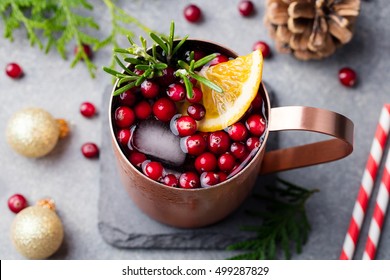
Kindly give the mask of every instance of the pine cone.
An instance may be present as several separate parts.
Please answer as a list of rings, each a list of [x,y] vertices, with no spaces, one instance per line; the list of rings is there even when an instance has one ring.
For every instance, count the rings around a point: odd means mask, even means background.
[[[265,18],[265,23],[269,28],[271,36],[276,42],[276,47],[278,51],[285,53],[293,53],[295,57],[302,60],[317,59],[321,59],[334,53],[337,47],[347,43],[352,39],[355,20],[359,13],[360,7],[360,0],[267,0],[267,8]]]

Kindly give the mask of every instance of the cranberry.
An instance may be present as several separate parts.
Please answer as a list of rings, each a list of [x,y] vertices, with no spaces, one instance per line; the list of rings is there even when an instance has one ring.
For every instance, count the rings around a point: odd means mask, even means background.
[[[199,173],[201,173],[205,171],[212,171],[216,169],[217,165],[217,160],[214,154],[209,152],[205,152],[197,157],[194,164],[196,169]]]
[[[128,144],[131,137],[131,130],[129,129],[122,129],[117,132],[117,139],[120,144],[127,147]]]
[[[228,57],[225,56],[221,54],[218,54],[217,57],[216,57],[212,60],[211,61],[209,64],[209,66],[213,66],[223,62],[227,62],[229,60]]]
[[[266,123],[264,118],[261,115],[256,114],[249,116],[249,117],[246,121],[246,126],[250,133],[255,136],[261,136],[264,132],[266,127]]]
[[[187,108],[187,112],[189,116],[198,121],[199,121],[204,118],[204,117],[206,113],[205,107],[202,104],[198,103],[194,103],[196,104],[192,104]]]
[[[93,54],[92,50],[90,46],[86,44],[82,44],[83,50],[87,56],[89,58],[87,59],[92,59],[93,55]],[[78,54],[80,50],[79,51],[79,46],[75,46],[74,51],[74,55],[77,55]],[[82,57],[81,59],[83,59]]]
[[[149,117],[152,113],[152,108],[149,102],[148,102],[144,100],[142,101],[140,101],[134,108],[135,115],[138,119],[143,120],[149,118]]]
[[[137,99],[137,97],[136,93],[137,89],[133,87],[133,88],[124,92],[119,95],[119,97],[121,105],[123,105],[131,107],[134,105]]]
[[[193,135],[197,130],[197,124],[195,120],[192,117],[188,116],[182,116],[178,118],[175,123],[175,127],[177,131],[177,134],[182,137],[187,136]],[[175,131],[172,132],[176,135]]]
[[[189,97],[188,93],[186,96],[187,101],[189,101],[191,103],[198,103],[202,100],[203,96],[203,94],[201,90],[202,89],[196,88],[198,87],[193,87],[193,90],[192,97]]]
[[[145,175],[151,179],[157,181],[161,179],[163,177],[164,169],[163,165],[159,162],[151,161],[147,162],[144,162],[144,164],[142,164],[142,168]]]
[[[253,3],[250,1],[244,0],[239,3],[238,8],[241,15],[246,17],[247,16],[251,15],[253,13],[254,7]]]
[[[182,101],[185,99],[186,93],[185,89],[183,85],[179,83],[170,84],[166,92],[169,98],[174,101],[177,102]]]
[[[142,76],[143,75],[145,71],[144,70],[134,69],[133,73],[134,72],[137,76]]]
[[[158,120],[165,122],[166,122],[170,121],[172,117],[176,114],[177,110],[174,102],[168,98],[164,97],[159,99],[154,103],[154,104],[152,109],[154,114]]]
[[[257,137],[251,137],[247,139],[246,144],[247,147],[249,151],[251,151],[259,147],[260,147],[260,139]]]
[[[180,187],[187,189],[192,189],[197,188],[200,186],[200,182],[199,177],[195,172],[186,172],[182,174],[181,175],[179,178],[179,183]]]
[[[119,106],[115,111],[115,122],[118,127],[124,128],[129,127],[133,124],[135,120],[135,116],[134,112],[131,108],[124,106]]]
[[[178,187],[178,181],[177,177],[173,174],[168,174],[164,176],[161,181],[166,185],[172,187]]]
[[[246,140],[247,136],[248,136],[248,132],[244,125],[242,123],[238,122],[228,127],[228,133],[230,137],[233,141],[242,141]]]
[[[220,181],[220,179],[218,173],[212,172],[203,172],[200,177],[201,187],[205,188],[211,186],[218,184]]]
[[[263,58],[266,58],[270,56],[271,52],[269,45],[263,41],[259,41],[255,43],[253,47],[253,50],[257,50],[258,49],[262,52]]]
[[[147,156],[146,158],[145,154],[136,151],[132,151],[130,155],[129,156],[129,160],[133,165],[137,167],[141,167],[143,162],[147,160]]]
[[[88,102],[83,102],[80,106],[80,113],[85,117],[89,118],[95,115],[96,109],[94,105],[92,103]]]
[[[207,144],[209,137],[209,135],[211,133],[206,132],[198,132],[199,136],[200,134],[205,140]]]
[[[207,146],[206,140],[199,134],[194,134],[196,135],[189,136],[181,139],[181,140],[180,144],[183,151],[183,152],[187,153],[191,155],[198,155],[202,154],[205,150]]]
[[[220,182],[222,182],[226,181],[227,177],[227,174],[224,172],[220,171],[219,173],[218,171],[218,174]]]
[[[23,195],[19,194],[13,194],[8,200],[8,206],[11,211],[15,213],[19,213],[22,210],[28,206],[27,200],[26,199]]]
[[[10,63],[6,65],[6,67],[5,71],[7,75],[11,78],[16,79],[21,78],[23,75],[23,71],[21,67],[18,64],[14,63]]]
[[[235,161],[235,157],[229,153],[224,153],[226,154],[222,154],[218,159],[218,166],[220,170],[225,172],[229,172],[232,170],[236,163]]]
[[[84,157],[89,158],[95,158],[99,156],[99,149],[97,145],[89,142],[82,145],[81,150]]]
[[[251,106],[254,111],[258,112],[262,107],[263,101],[261,96],[259,95],[261,94],[257,94],[253,101],[252,100]]]
[[[234,142],[230,147],[230,152],[239,160],[241,160],[245,158],[248,154],[248,152],[245,145],[243,143],[239,142]]]
[[[194,59],[195,61],[199,60],[204,57],[205,57],[205,53],[199,50],[193,50],[193,51],[187,51],[185,54],[185,61],[189,63],[190,63],[190,56],[191,52],[195,53],[194,54]]]
[[[340,69],[339,74],[339,79],[341,84],[347,87],[352,87],[356,84],[357,78],[356,72],[352,69],[348,67],[343,67],[345,68]]]
[[[175,82],[176,78],[175,74],[175,69],[169,66],[168,67],[162,70],[162,74],[161,76],[157,78],[157,82],[164,87],[166,87]]]
[[[144,97],[147,98],[151,99],[156,97],[159,93],[159,85],[155,82],[148,80],[146,80],[140,85],[141,91]]]
[[[215,131],[217,132],[213,132],[209,135],[208,144],[208,149],[212,152],[216,154],[222,154],[226,152],[229,149],[230,145],[230,139],[227,133],[223,131]]]
[[[187,20],[187,21],[192,22],[198,22],[201,18],[202,14],[200,8],[197,6],[193,4],[189,4],[191,5],[186,6],[184,10],[184,15]]]

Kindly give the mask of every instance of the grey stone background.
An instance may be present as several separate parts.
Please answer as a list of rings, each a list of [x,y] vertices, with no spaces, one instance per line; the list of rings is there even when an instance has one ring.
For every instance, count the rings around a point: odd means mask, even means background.
[[[101,133],[107,107],[101,100],[112,80],[100,70],[93,81],[82,64],[73,69],[69,69],[69,61],[63,61],[54,51],[46,55],[36,48],[30,48],[23,30],[15,34],[15,43],[0,39],[0,68],[4,69],[7,63],[14,61],[22,66],[26,75],[19,81],[10,80],[2,71],[0,78],[0,259],[22,259],[10,243],[9,230],[14,214],[7,209],[7,197],[17,192],[24,194],[32,203],[43,197],[49,196],[55,200],[65,228],[65,240],[63,246],[52,258],[59,259],[224,259],[232,254],[223,250],[192,250],[122,249],[106,244],[98,229],[100,167],[101,161],[84,159],[79,150],[83,142],[92,141],[101,145],[107,134]],[[353,40],[330,58],[322,61],[301,62],[288,55],[275,54],[264,64],[264,80],[272,87],[279,106],[302,105],[321,107],[341,113],[352,119],[355,124],[355,152],[346,159],[333,163],[281,173],[281,177],[306,187],[322,189],[308,203],[307,208],[313,229],[301,255],[294,255],[294,259],[337,259],[341,249],[380,111],[384,103],[390,103],[389,83],[390,39],[389,19],[390,7],[387,0],[362,1],[362,8]],[[265,40],[274,46],[262,22],[264,11],[264,1],[255,1],[257,13],[252,17],[243,19],[237,12],[237,1],[219,1],[196,0],[190,2],[199,5],[204,13],[204,22],[195,25],[186,22],[182,15],[183,8],[190,1],[159,0],[118,1],[119,5],[150,27],[165,33],[171,20],[175,20],[178,35],[189,34],[193,37],[212,40],[228,46],[242,55],[250,52],[254,41]],[[50,155],[41,159],[27,159],[18,155],[9,148],[5,138],[5,130],[7,121],[15,111],[32,106],[42,107],[56,116],[69,120],[72,125],[72,136],[62,141]],[[349,65],[357,70],[360,84],[352,90],[341,86],[337,78],[338,69]],[[290,146],[315,140],[319,137],[307,134],[287,132],[279,134],[279,146]],[[93,0],[95,18],[102,27],[96,34],[103,37],[110,27],[110,19],[102,1]],[[387,218],[377,258],[390,259],[390,226]],[[80,103],[87,100],[93,102],[101,109],[99,115],[91,120],[83,118],[78,111]],[[109,63],[111,51],[107,49],[96,54],[94,61],[100,67]],[[365,241],[362,237],[355,258],[361,258]],[[366,237],[368,220],[361,236]],[[130,218],[135,213],[127,213]]]

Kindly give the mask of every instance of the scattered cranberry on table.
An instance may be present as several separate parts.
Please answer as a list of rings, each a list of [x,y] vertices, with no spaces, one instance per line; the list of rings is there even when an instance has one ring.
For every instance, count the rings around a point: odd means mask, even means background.
[[[193,23],[198,22],[200,21],[202,14],[202,13],[199,7],[193,4],[190,4],[184,8],[184,15],[187,20],[188,21]]]
[[[28,206],[27,200],[26,199],[23,195],[19,194],[13,194],[8,200],[8,206],[10,210],[14,213],[18,213],[22,210]]]
[[[92,50],[90,46],[86,44],[83,44],[82,46],[85,53],[89,59],[92,59],[93,55],[93,54]],[[74,51],[74,55],[77,55],[79,52],[79,46],[75,46]]]
[[[270,57],[271,51],[269,45],[263,41],[259,41],[255,43],[253,47],[253,50],[255,50],[259,49],[262,53],[263,57],[266,58]]]
[[[352,69],[348,67],[345,67],[341,69],[340,68],[338,76],[341,84],[347,87],[352,87],[356,84],[357,78],[356,72]]]
[[[10,63],[6,65],[5,71],[7,75],[8,76],[13,79],[17,79],[22,77],[23,75],[23,71],[21,67],[16,63]]]
[[[252,1],[244,0],[240,2],[238,6],[238,9],[241,15],[245,17],[249,16],[253,13],[254,9],[254,5]]]
[[[80,106],[80,112],[84,117],[89,118],[93,117],[94,116],[96,112],[96,108],[95,107],[92,103],[88,102],[83,102]]]
[[[93,143],[89,142],[84,144],[83,144],[81,148],[82,154],[87,158],[97,158],[99,155],[99,149],[97,145]]]

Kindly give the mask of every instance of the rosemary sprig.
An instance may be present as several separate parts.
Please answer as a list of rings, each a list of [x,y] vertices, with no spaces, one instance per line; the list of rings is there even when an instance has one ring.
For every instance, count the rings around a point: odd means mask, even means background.
[[[235,256],[230,259],[273,259],[277,258],[278,250],[282,250],[286,259],[291,259],[291,249],[294,249],[293,245],[295,244],[295,252],[301,253],[302,247],[306,242],[311,228],[306,214],[305,205],[307,201],[314,193],[319,191],[317,189],[311,190],[306,189],[281,179],[276,179],[280,184],[265,187],[271,195],[267,196],[255,194],[254,197],[263,201],[268,204],[268,211],[248,210],[247,214],[258,218],[263,222],[259,225],[241,227],[243,231],[256,232],[256,237],[252,239],[243,241],[228,246],[227,250],[245,250],[246,252]]]
[[[149,52],[146,39],[141,36],[140,39],[141,46],[135,43],[131,37],[127,37],[131,47],[126,49],[122,48],[116,48],[113,52],[125,55],[123,60],[131,65],[135,70],[133,71],[123,64],[116,54],[114,54],[114,58],[117,64],[123,69],[123,74],[109,67],[103,67],[103,70],[112,75],[118,79],[117,88],[114,92],[114,95],[118,95],[133,87],[138,86],[147,79],[162,76],[163,72],[168,66],[176,63],[174,56],[187,40],[188,36],[186,36],[175,45],[174,36],[175,25],[173,21],[171,23],[169,36],[160,36],[152,32],[149,35],[154,42],[151,53]],[[214,54],[207,56],[195,62],[193,52],[190,56],[190,60],[189,64],[181,60],[177,61],[178,70],[174,73],[183,79],[188,96],[192,98],[193,94],[192,85],[189,79],[191,77],[211,88],[219,92],[223,92],[221,88],[217,85],[196,73],[195,69],[203,66],[217,56]],[[157,51],[158,45],[161,49],[162,53]],[[136,70],[140,70],[143,74],[136,73]]]

